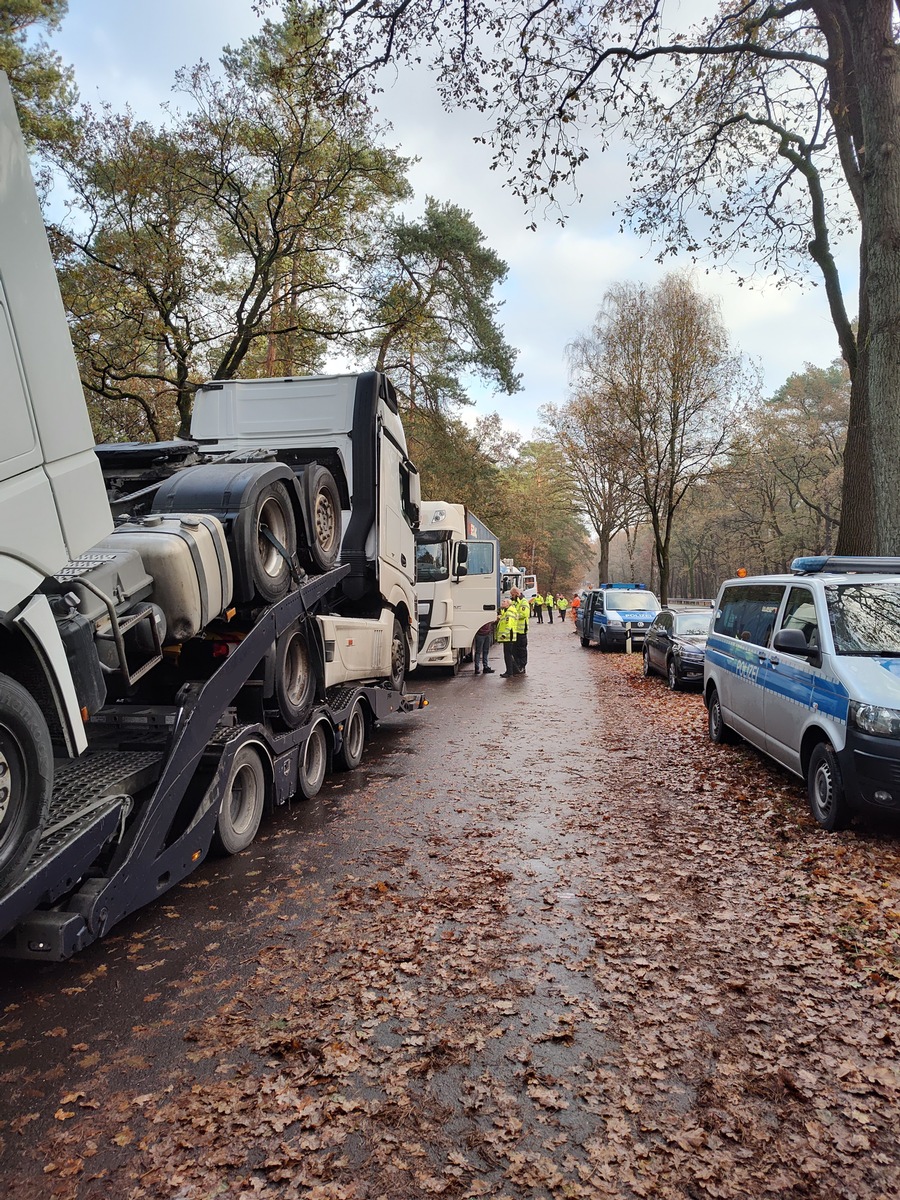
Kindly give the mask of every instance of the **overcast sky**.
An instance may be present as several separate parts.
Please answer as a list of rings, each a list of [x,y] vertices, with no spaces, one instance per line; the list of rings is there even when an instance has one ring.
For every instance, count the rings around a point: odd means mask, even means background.
[[[506,423],[529,436],[543,404],[564,400],[567,390],[565,347],[579,333],[587,331],[609,285],[621,281],[654,282],[675,263],[661,267],[654,261],[655,247],[620,231],[614,207],[623,198],[626,181],[622,149],[593,159],[579,181],[585,200],[565,209],[568,219],[563,228],[551,218],[532,233],[526,227],[532,218],[489,169],[489,151],[471,141],[483,129],[476,115],[443,113],[426,72],[400,71],[386,79],[389,89],[380,104],[393,125],[391,140],[404,154],[420,158],[410,175],[417,196],[412,211],[421,211],[426,195],[463,206],[510,269],[502,294],[501,318],[507,339],[518,351],[523,390],[513,397],[476,393],[476,412],[498,411]],[[203,59],[216,63],[221,48],[255,32],[260,25],[250,0],[157,0],[151,5],[133,0],[70,0],[70,11],[52,45],[73,68],[83,100],[109,102],[117,109],[129,104],[141,116],[152,119],[159,115],[159,104],[169,98],[176,69]],[[697,286],[721,301],[723,317],[737,348],[760,365],[767,395],[808,362],[825,367],[839,352],[821,288],[738,287],[732,275],[698,267]],[[854,280],[847,274],[843,286],[852,292]]]

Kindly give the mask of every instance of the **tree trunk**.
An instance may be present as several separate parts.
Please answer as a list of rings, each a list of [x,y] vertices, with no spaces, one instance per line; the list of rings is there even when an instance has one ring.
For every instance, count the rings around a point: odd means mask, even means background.
[[[894,6],[891,0],[844,0],[852,35],[865,148],[865,159],[862,174],[863,200],[862,238],[867,269],[865,284],[869,324],[867,343],[869,369],[857,372],[867,382],[868,440],[871,451],[875,516],[874,543],[878,554],[900,554],[900,57],[890,29]],[[847,454],[854,474],[852,453],[859,448],[858,442],[853,448],[848,443]],[[861,501],[850,497],[849,519],[854,520],[854,504]],[[862,539],[861,530],[853,536]]]
[[[600,535],[598,539],[599,545],[600,560],[598,565],[599,573],[598,583],[602,584],[609,581],[609,565],[610,543],[609,537]]]
[[[873,468],[870,438],[868,390],[869,368],[869,336],[868,279],[866,245],[863,237],[860,254],[860,274],[857,364],[851,380],[850,405],[847,437],[844,451],[840,526],[834,552],[840,555],[871,554],[875,552],[875,501],[872,472]]]

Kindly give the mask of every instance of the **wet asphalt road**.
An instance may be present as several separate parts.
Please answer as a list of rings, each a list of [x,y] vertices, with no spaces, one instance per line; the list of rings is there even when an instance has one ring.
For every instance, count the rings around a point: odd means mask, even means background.
[[[78,1200],[258,1196],[305,1200],[490,1196],[507,1200],[587,1197],[885,1197],[897,1195],[900,1007],[885,963],[896,942],[876,946],[881,983],[873,984],[861,932],[850,957],[843,950],[854,904],[900,915],[897,837],[829,839],[811,827],[797,784],[744,749],[707,746],[701,699],[640,678],[635,661],[581,649],[569,623],[532,627],[528,676],[504,681],[498,646],[490,678],[416,676],[431,705],[382,724],[356,773],[329,777],[318,798],[273,815],[248,853],[204,865],[193,877],[67,964],[3,964],[0,988],[0,1195]],[[659,769],[664,750],[676,767]]]

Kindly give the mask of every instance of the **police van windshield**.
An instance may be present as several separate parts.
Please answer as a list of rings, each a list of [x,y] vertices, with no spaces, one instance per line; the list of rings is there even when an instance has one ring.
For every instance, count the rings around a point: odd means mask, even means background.
[[[418,544],[416,550],[416,576],[417,582],[435,582],[449,578],[449,542],[445,541],[440,543]]]
[[[605,591],[606,601],[606,608],[610,611],[631,611],[636,610],[658,612],[660,605],[655,596],[648,592],[640,590],[610,590]]]
[[[871,584],[828,585],[825,590],[836,653],[845,655],[900,657],[900,584],[885,582]]]

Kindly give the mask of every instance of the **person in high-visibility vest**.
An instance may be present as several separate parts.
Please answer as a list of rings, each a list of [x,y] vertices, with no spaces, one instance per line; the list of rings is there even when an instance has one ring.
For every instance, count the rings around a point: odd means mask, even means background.
[[[544,597],[539,594],[534,597],[534,610],[538,623],[543,623],[543,615]]]
[[[581,603],[581,597],[576,593],[573,597],[571,604],[571,608],[573,613],[572,623],[574,627],[577,622],[578,613]]]
[[[517,633],[517,614],[512,609],[512,601],[506,597],[501,600],[501,611],[497,622],[495,635],[497,642],[503,646],[504,658],[506,669],[501,675],[502,679],[518,674],[518,668],[515,653],[515,644]]]
[[[548,614],[550,623],[552,624],[554,620],[554,611],[555,599],[552,593],[548,592],[545,598],[545,602],[546,610]]]
[[[528,626],[530,615],[530,605],[518,588],[514,587],[511,591],[512,607],[516,613],[517,626],[516,631],[516,658],[520,673],[524,674],[527,666],[527,658]]]
[[[560,594],[557,598],[557,608],[560,615],[560,619],[564,624],[566,617],[566,613],[568,606],[568,600],[564,594]]]

